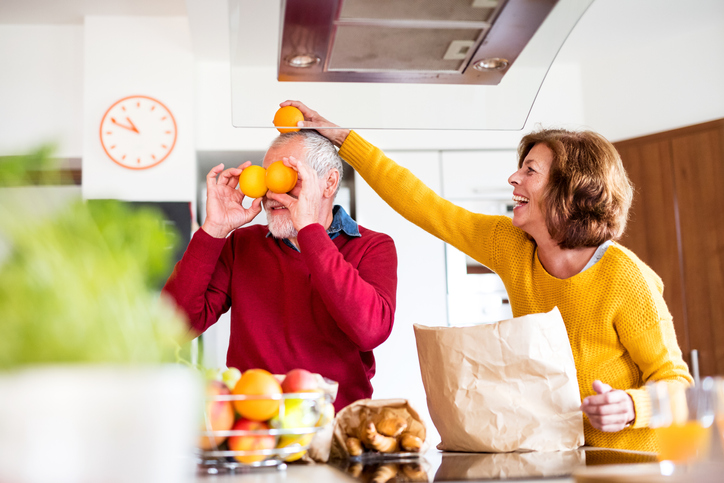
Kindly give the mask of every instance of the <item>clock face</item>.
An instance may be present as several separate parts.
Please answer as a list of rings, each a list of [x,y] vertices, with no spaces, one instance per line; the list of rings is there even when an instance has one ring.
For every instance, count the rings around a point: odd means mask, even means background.
[[[126,168],[133,169],[146,169],[157,165],[166,159],[174,148],[177,136],[177,128],[175,119],[167,107],[159,101],[149,96],[128,96],[113,104],[105,113],[100,124],[100,140],[106,154],[116,163]]]

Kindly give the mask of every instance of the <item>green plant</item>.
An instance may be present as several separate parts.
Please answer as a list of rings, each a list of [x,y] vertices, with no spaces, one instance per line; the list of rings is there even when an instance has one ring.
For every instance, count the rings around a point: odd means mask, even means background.
[[[89,203],[78,200],[41,218],[30,216],[23,207],[7,203],[0,206],[0,244],[6,247],[0,261],[0,370],[33,364],[62,363],[156,363],[177,361],[180,345],[186,336],[185,323],[173,305],[150,287],[167,275],[173,253],[169,248],[178,238],[162,226],[159,214],[149,209],[133,210],[120,201],[96,201]],[[48,151],[41,150],[27,158],[28,163],[24,165],[21,157],[0,159],[0,184],[22,185],[28,166],[47,166]]]

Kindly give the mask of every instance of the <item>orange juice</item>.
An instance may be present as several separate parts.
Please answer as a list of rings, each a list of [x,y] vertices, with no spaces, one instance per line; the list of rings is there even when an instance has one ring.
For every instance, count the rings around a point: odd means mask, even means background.
[[[680,425],[673,425],[666,427],[656,428],[655,431],[658,438],[660,450],[659,455],[660,460],[667,460],[675,462],[687,462],[700,461],[706,458],[708,454],[710,443],[710,436],[711,427],[703,427],[698,421],[690,421]]]

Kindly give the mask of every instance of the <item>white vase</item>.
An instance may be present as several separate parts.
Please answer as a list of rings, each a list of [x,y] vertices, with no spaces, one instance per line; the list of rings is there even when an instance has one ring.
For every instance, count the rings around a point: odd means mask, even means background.
[[[86,483],[102,481],[109,483],[182,483],[193,479],[195,471],[193,452],[197,437],[203,398],[202,383],[194,372],[181,366],[170,365],[154,366],[57,365],[35,367],[0,373],[0,481],[16,483]]]

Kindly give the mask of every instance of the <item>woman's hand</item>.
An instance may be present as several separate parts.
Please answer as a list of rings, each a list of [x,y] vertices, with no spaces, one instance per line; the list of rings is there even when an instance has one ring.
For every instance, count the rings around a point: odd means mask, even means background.
[[[250,208],[244,208],[241,203],[245,197],[241,191],[236,189],[241,172],[253,163],[247,161],[237,168],[231,168],[224,170],[224,165],[220,164],[213,168],[206,177],[207,188],[206,217],[202,229],[215,238],[225,238],[232,231],[248,223],[261,212],[261,198],[255,199]]]
[[[316,129],[322,135],[328,138],[334,144],[339,148],[343,143],[351,131],[348,129],[343,129],[325,119],[315,111],[298,101],[287,100],[279,105],[282,107],[289,106],[293,106],[299,109],[304,116],[305,121],[298,122],[298,127],[308,127]],[[326,127],[331,129],[324,129]]]
[[[268,191],[266,196],[271,199],[279,202],[288,209],[294,227],[298,232],[305,227],[314,223],[320,223],[319,217],[323,187],[319,179],[315,170],[305,162],[292,157],[283,157],[282,160],[285,165],[296,170],[301,187],[298,197],[291,196],[288,194],[279,194]]]
[[[608,385],[598,380],[593,382],[593,388],[597,395],[585,397],[580,408],[587,416],[592,426],[597,429],[606,432],[616,432],[621,430],[630,425],[635,418],[635,412],[632,398],[625,391],[619,390],[614,390]]]

